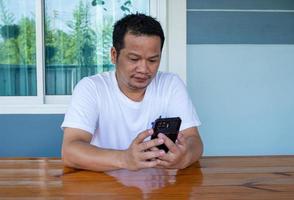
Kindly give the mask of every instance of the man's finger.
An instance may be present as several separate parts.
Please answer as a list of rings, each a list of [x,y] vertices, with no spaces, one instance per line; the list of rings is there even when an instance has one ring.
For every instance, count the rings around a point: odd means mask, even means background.
[[[145,161],[141,162],[140,167],[143,168],[150,168],[155,167],[159,164],[159,160],[157,159],[156,159],[149,161]]]
[[[145,139],[146,138],[152,135],[153,133],[153,129],[149,129],[147,130],[142,132],[134,139],[134,143],[138,144],[142,143]]]
[[[158,167],[170,168],[171,164],[168,162],[163,160],[159,160],[158,158],[158,165],[157,163]]]
[[[160,150],[156,147],[152,147],[151,149],[150,147],[150,151],[156,151]],[[156,158],[152,158],[154,159],[150,159],[153,160],[158,159]],[[165,153],[165,152],[164,151],[164,153]]]
[[[153,147],[149,149],[152,151],[155,151],[160,149],[157,147]]]
[[[178,150],[178,148],[176,144],[169,138],[165,135],[161,133],[160,134],[159,132],[158,137],[164,140],[164,144],[166,145],[170,152],[171,151],[172,153],[176,153]]]
[[[176,144],[183,145],[185,145],[186,141],[186,138],[182,135],[184,134],[180,133],[179,134],[177,138]]]
[[[140,144],[139,145],[139,151],[143,151],[148,150],[159,145],[163,144],[164,142],[164,140],[160,138],[157,138],[155,139],[143,142]]]
[[[166,153],[160,156],[159,158],[161,161],[165,161],[169,163],[173,162],[174,158],[175,158],[175,154],[169,152],[167,153]]]
[[[149,151],[142,153],[142,155],[141,159],[144,160],[151,160],[155,158],[157,158],[164,155],[166,153],[162,150],[159,150],[155,151]]]

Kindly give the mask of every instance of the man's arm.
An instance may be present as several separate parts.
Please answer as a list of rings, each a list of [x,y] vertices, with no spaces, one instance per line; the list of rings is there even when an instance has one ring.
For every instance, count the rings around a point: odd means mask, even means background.
[[[176,143],[173,143],[168,137],[163,134],[159,134],[158,137],[163,139],[165,144],[169,149],[169,152],[164,155],[162,155],[159,159],[160,161],[159,166],[167,168],[173,168],[182,169],[187,167],[198,160],[199,160],[202,155],[203,151],[203,144],[198,131],[197,127],[192,127],[184,130],[180,132]]]
[[[71,167],[90,170],[95,171],[105,171],[124,168],[131,170],[135,170],[143,168],[153,167],[157,165],[159,161],[153,158],[159,157],[165,153],[159,150],[155,151],[146,151],[153,147],[163,143],[163,139],[157,139],[149,141],[144,142],[144,139],[148,137],[152,134],[152,130],[148,130],[141,133],[136,137],[130,146],[127,150],[116,150],[99,148],[90,144],[91,138],[92,140],[92,135],[89,133],[80,129],[72,128],[64,128],[64,136],[62,148],[62,159],[65,165]]]

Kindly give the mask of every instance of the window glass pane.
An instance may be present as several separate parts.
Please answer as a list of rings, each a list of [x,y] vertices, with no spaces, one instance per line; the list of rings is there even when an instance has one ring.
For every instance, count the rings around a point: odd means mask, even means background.
[[[35,1],[29,0],[0,0],[0,96],[35,96],[37,92],[36,81],[36,45],[35,32],[36,34],[35,25]]]
[[[149,13],[149,1],[145,0],[45,0],[45,38],[46,70],[45,74],[46,80],[46,95],[70,95],[76,83],[83,77],[106,71],[112,70],[114,66],[110,63],[110,48],[112,45],[112,31],[114,22],[126,14],[137,12],[145,13]]]

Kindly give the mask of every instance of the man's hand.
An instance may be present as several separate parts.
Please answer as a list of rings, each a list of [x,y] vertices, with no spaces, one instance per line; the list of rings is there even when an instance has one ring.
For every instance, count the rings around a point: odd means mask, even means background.
[[[179,133],[178,136],[176,143],[175,143],[171,140],[165,135],[161,133],[157,137],[160,138],[164,140],[164,144],[168,147],[169,151],[165,154],[161,156],[158,158],[159,162],[158,166],[160,167],[177,169],[181,169],[185,168],[191,164],[199,159],[202,154],[203,148],[202,142],[198,133],[198,132],[197,128],[193,127],[185,130]]]
[[[157,146],[164,143],[164,140],[161,138],[159,138],[147,141],[144,141],[145,139],[153,134],[153,130],[151,129],[143,132],[138,135],[133,141],[128,149],[124,152],[123,157],[123,161],[124,165],[123,168],[125,168],[129,170],[136,170],[144,168],[149,168],[157,166],[161,160],[155,159],[166,154],[163,150],[157,150],[159,149],[150,150]]]
[[[187,141],[186,140],[183,136],[182,133],[179,133],[176,143],[175,143],[165,135],[161,133],[157,137],[163,139],[165,144],[169,150],[166,154],[161,156],[158,158],[159,162],[159,164],[158,165],[165,168],[175,168],[179,169],[184,168],[185,163],[183,163],[185,159],[184,159],[187,153],[188,149]]]

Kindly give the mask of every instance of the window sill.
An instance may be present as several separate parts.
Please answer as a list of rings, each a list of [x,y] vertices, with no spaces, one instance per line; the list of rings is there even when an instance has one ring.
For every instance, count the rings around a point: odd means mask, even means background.
[[[42,105],[0,105],[0,114],[63,114],[66,112],[68,105],[62,104],[44,104]]]

